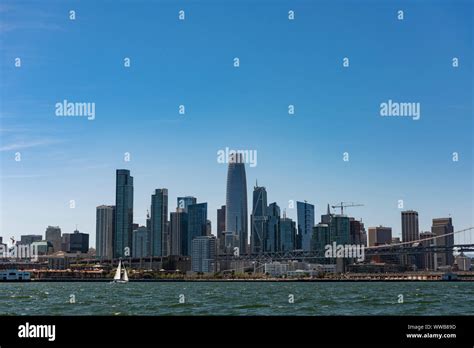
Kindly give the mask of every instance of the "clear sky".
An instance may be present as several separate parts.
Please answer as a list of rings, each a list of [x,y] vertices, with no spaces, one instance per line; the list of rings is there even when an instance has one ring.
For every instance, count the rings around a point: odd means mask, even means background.
[[[95,246],[95,207],[101,204],[115,204],[115,169],[130,168],[135,184],[135,222],[143,224],[154,188],[169,188],[170,210],[175,208],[177,195],[192,195],[208,205],[215,235],[216,209],[225,203],[227,166],[217,162],[217,151],[227,148],[257,150],[257,167],[247,167],[249,213],[254,181],[267,188],[269,203],[275,201],[294,219],[297,211],[288,207],[288,200],[306,200],[316,205],[317,222],[328,204],[347,200],[365,205],[346,209],[349,215],[362,219],[366,226],[383,225],[392,227],[394,236],[401,236],[399,199],[404,200],[404,208],[419,211],[421,232],[430,229],[432,218],[452,216],[455,230],[473,226],[473,6],[471,1],[207,1],[4,1],[0,4],[1,93],[0,106],[1,212],[0,237],[43,234],[48,225],[58,225],[69,234],[76,228],[91,235],[91,246]],[[380,117],[380,103],[390,100],[421,104],[421,118],[415,121],[407,117]],[[55,116],[55,104],[63,101],[96,103],[95,118]],[[178,20],[178,10],[185,9],[186,21]],[[295,115],[288,115],[288,104],[295,104]],[[186,115],[178,114],[178,105],[185,104]],[[295,20],[288,21],[288,10],[295,10]],[[124,68],[124,57],[132,59],[130,68]],[[396,19],[399,9],[404,10],[404,21]],[[69,10],[76,10],[76,20],[69,20]],[[233,58],[240,57],[240,68],[233,67]],[[349,68],[342,67],[343,57],[349,57]],[[131,162],[124,162],[124,152],[131,153]],[[459,162],[452,161],[452,152],[459,152]],[[452,58],[459,58],[459,67],[453,69]],[[349,162],[343,162],[343,152],[349,152]],[[21,67],[15,67],[15,58],[21,58]],[[75,200],[75,208],[69,208],[69,200]],[[16,152],[21,153],[21,161],[15,161]]]

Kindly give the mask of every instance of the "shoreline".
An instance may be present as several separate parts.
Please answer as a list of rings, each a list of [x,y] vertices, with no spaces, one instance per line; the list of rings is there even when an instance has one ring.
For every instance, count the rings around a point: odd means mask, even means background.
[[[131,283],[144,283],[167,282],[188,282],[197,283],[201,282],[203,283],[222,282],[220,283],[229,282],[229,283],[236,282],[270,282],[293,283],[310,283],[314,282],[318,283],[333,282],[345,282],[349,283],[358,282],[432,282],[474,282],[474,279],[458,279],[454,280],[428,279],[423,280],[421,279],[136,279],[128,281]],[[19,280],[10,280],[0,281],[0,283],[23,283],[56,282],[75,282],[98,283],[113,283],[113,279],[79,279],[41,279]]]

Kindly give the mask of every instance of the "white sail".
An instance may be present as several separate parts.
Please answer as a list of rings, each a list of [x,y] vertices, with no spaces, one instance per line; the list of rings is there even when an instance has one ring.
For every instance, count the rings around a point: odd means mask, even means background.
[[[124,265],[124,269],[123,280],[127,282],[129,281],[127,271]]]
[[[120,260],[117,268],[116,273],[114,277],[114,280],[120,280],[121,278],[121,262]]]

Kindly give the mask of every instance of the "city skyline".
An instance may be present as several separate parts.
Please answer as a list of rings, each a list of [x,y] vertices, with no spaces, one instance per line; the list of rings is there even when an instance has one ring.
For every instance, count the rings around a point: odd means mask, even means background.
[[[2,72],[0,212],[0,232],[4,239],[29,234],[43,234],[48,225],[59,225],[65,233],[78,229],[90,235],[94,246],[96,206],[114,204],[114,186],[110,178],[116,167],[130,169],[135,177],[134,222],[145,225],[150,194],[157,188],[168,187],[170,203],[180,196],[191,195],[208,204],[208,215],[216,235],[216,210],[225,204],[227,166],[216,161],[218,151],[228,148],[258,151],[258,165],[246,168],[247,183],[258,181],[267,189],[269,202],[275,202],[296,222],[298,209],[288,207],[288,200],[314,203],[316,220],[325,213],[326,205],[342,201],[364,203],[364,207],[349,208],[348,215],[363,219],[365,226],[390,226],[394,237],[401,236],[399,200],[404,200],[403,210],[418,210],[421,232],[430,230],[432,218],[452,216],[458,229],[473,226],[472,61],[472,36],[468,12],[450,4],[405,4],[406,21],[397,21],[395,4],[346,4],[348,12],[341,11],[342,3],[325,3],[311,8],[285,1],[270,8],[256,3],[252,11],[236,5],[230,18],[222,4],[182,4],[188,15],[185,23],[177,20],[178,5],[164,2],[162,11],[153,11],[152,4],[139,4],[131,10],[126,5],[111,13],[105,4],[77,4],[75,23],[68,20],[68,4],[25,5],[7,1],[8,7],[0,12],[6,24],[0,35],[5,49],[1,55]],[[379,104],[390,100],[421,103],[421,119],[417,120],[380,117]],[[55,116],[55,104],[64,100],[96,103],[95,119]],[[296,12],[296,20],[289,23],[286,15],[291,6]],[[124,57],[131,57],[130,69],[123,68]],[[460,66],[454,70],[451,58],[459,57]],[[233,58],[240,57],[240,68],[233,68]],[[344,56],[351,60],[348,69],[342,66]],[[288,115],[289,104],[295,105],[295,115]],[[21,69],[14,66],[16,57],[22,58]],[[251,194],[247,187],[247,207],[251,207]],[[378,40],[379,30],[384,31],[385,42]],[[453,151],[459,153],[459,162],[452,161]],[[51,54],[54,47],[61,47],[61,54]],[[185,105],[185,115],[179,113],[179,105]],[[351,160],[342,161],[346,150]],[[87,58],[89,50],[100,53]],[[21,153],[21,161],[15,161],[16,152]],[[123,161],[128,152],[130,162]]]

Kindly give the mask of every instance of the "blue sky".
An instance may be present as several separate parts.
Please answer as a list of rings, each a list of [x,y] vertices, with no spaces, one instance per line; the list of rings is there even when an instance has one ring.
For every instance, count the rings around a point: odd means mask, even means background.
[[[225,148],[257,150],[258,166],[247,169],[249,212],[254,179],[267,188],[269,202],[275,201],[295,219],[297,210],[288,208],[288,200],[306,200],[316,205],[316,217],[325,212],[327,203],[351,201],[366,205],[346,211],[352,216],[362,219],[367,227],[381,224],[392,227],[394,236],[401,235],[398,199],[404,199],[405,208],[420,212],[420,231],[429,230],[432,218],[451,215],[456,229],[473,226],[473,5],[468,1],[165,1],[3,1],[0,6],[1,90],[0,120],[1,208],[0,237],[43,234],[48,225],[59,225],[64,232],[72,232],[77,223],[79,230],[91,234],[91,245],[95,245],[95,206],[114,203],[115,169],[128,167],[135,179],[135,221],[143,225],[153,189],[165,187],[169,190],[170,208],[174,208],[177,196],[192,195],[207,203],[215,234],[216,209],[225,203],[226,165],[217,162],[217,151]],[[421,103],[421,119],[379,116],[379,105],[389,100]],[[55,117],[55,103],[64,101],[96,103],[96,119]],[[186,21],[178,21],[178,10],[186,11]],[[123,58],[131,58],[131,68],[123,68]],[[296,20],[288,21],[288,10],[295,10]],[[288,115],[288,104],[295,105],[296,115]],[[233,68],[233,57],[240,57],[240,68]],[[459,57],[459,68],[452,68],[452,57]],[[342,67],[342,58],[350,58],[350,68]],[[187,108],[184,116],[177,113],[180,103]],[[124,152],[131,152],[131,162],[123,162]],[[405,20],[397,20],[398,9],[404,10]],[[76,10],[76,21],[69,20],[69,10]],[[23,61],[20,69],[13,66],[17,56]],[[341,160],[345,150],[350,154],[349,163]],[[452,152],[459,152],[459,162],[452,162]],[[21,162],[14,161],[16,151],[21,153]],[[69,200],[76,200],[76,208],[69,208]]]

